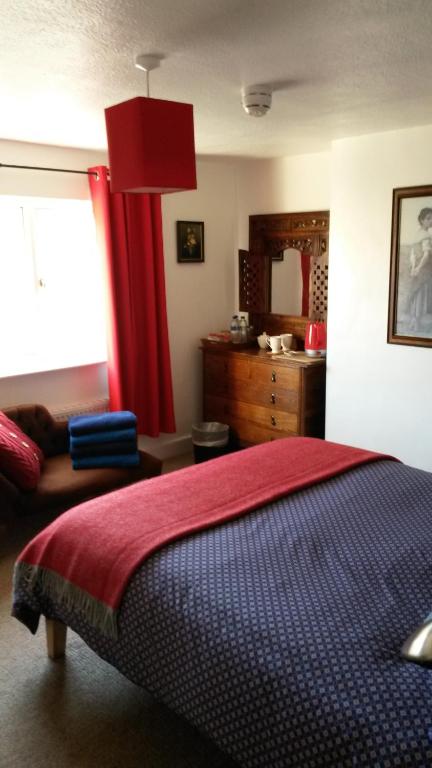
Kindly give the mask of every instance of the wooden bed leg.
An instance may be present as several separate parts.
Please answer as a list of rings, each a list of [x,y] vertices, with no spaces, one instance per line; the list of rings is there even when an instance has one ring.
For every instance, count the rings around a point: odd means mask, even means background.
[[[65,654],[67,626],[60,621],[46,618],[46,627],[47,649],[48,655],[51,659],[55,660],[64,656]]]

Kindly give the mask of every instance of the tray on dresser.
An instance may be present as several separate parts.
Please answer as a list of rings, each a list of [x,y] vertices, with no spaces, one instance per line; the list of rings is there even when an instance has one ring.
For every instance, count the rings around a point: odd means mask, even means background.
[[[280,352],[274,353],[270,352],[268,353],[272,358],[288,360],[311,364],[312,363],[322,363],[322,361],[326,359],[325,356],[312,356],[308,355],[304,352],[300,351],[293,351],[291,352]]]
[[[220,341],[210,340],[206,338],[200,339],[202,347],[214,348],[219,348],[225,350],[239,350],[257,347],[257,343],[255,339],[244,342],[239,342],[235,343],[231,341]]]

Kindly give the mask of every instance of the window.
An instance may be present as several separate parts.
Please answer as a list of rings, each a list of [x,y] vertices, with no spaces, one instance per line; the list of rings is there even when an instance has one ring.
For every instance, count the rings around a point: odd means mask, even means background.
[[[97,247],[94,220],[90,201],[25,198],[0,196],[0,377],[87,364],[106,360],[106,345],[104,279],[102,260]]]

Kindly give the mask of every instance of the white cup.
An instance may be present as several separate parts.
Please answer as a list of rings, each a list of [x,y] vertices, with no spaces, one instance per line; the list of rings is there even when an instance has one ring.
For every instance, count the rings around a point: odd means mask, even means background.
[[[291,347],[292,346],[293,334],[288,333],[290,334],[281,334],[280,338],[281,340],[282,350],[284,351],[288,351]]]
[[[267,349],[267,340],[268,338],[266,333],[264,331],[264,333],[258,336],[257,339],[258,344],[261,349]]]
[[[272,353],[282,352],[281,336],[269,336],[267,339],[267,344],[270,346]]]

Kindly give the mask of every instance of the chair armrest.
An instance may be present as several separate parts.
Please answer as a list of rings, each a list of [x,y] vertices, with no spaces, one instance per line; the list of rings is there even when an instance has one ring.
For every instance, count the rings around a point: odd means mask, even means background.
[[[21,494],[15,485],[11,482],[0,472],[0,522],[9,522],[14,516],[16,512],[20,510],[22,506],[21,501]]]
[[[144,471],[147,478],[158,476],[161,474],[162,466],[162,461],[154,456],[142,450],[139,450],[140,467]]]
[[[56,421],[53,419],[51,430],[52,452],[48,455],[56,455],[69,452],[69,439],[68,420]]]

